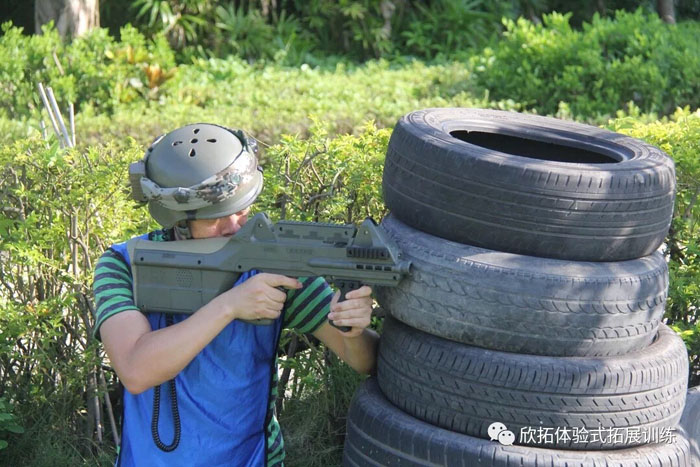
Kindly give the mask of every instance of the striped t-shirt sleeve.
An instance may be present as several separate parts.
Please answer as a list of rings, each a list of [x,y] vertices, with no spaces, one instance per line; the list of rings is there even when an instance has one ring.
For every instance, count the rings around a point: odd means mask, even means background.
[[[93,335],[100,340],[99,329],[103,322],[108,318],[122,311],[137,309],[134,302],[132,287],[132,278],[130,270],[122,256],[112,249],[108,249],[99,259],[95,269],[93,289],[96,304],[95,313],[95,322]]]
[[[333,295],[333,291],[324,278],[320,277],[299,277],[298,280],[302,283],[303,287],[289,291],[285,309],[284,326],[288,328],[294,329],[302,333],[311,333],[318,329],[325,321],[330,309],[330,305]]]

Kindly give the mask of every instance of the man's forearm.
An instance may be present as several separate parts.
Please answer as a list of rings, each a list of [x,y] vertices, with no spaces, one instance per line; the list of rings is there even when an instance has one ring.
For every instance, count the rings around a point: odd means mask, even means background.
[[[379,338],[378,334],[374,331],[370,329],[364,329],[363,333],[356,337],[346,337],[343,339],[344,351],[344,359],[357,373],[369,374],[373,373],[376,367],[376,361],[377,349]]]
[[[232,319],[232,312],[215,299],[185,320],[171,326],[142,334],[134,343],[121,361],[112,361],[123,384],[131,393],[139,393],[173,378],[189,364],[194,358]]]
[[[173,378],[234,319],[252,320],[261,319],[278,319],[287,296],[279,287],[298,289],[303,286],[298,280],[280,275],[260,273],[215,298],[184,320],[176,324],[153,332],[147,320],[138,310],[123,312],[107,319],[103,324],[100,331],[105,348],[119,377],[130,392],[137,393]]]

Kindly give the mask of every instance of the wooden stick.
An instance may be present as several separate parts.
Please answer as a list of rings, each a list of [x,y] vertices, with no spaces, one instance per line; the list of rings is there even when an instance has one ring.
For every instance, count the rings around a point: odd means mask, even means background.
[[[99,370],[100,380],[100,384],[104,392],[105,403],[112,433],[113,433],[113,437],[116,447],[120,446],[120,440],[119,433],[117,427],[109,394],[107,387],[106,381],[102,367],[100,367]]]
[[[103,429],[101,413],[101,405],[99,399],[97,384],[97,380],[94,369],[91,375],[91,384],[95,390],[93,398],[93,401],[95,409],[96,424],[97,432],[97,439],[99,444],[102,444],[103,440]]]
[[[284,369],[281,377],[278,383],[278,398],[276,402],[276,413],[279,417],[283,407],[287,386],[291,373],[291,367],[287,365]],[[298,345],[298,338],[295,333],[291,338],[287,353],[287,358],[294,358]]]
[[[71,260],[73,273],[74,277],[78,278],[78,257],[78,246],[76,241],[77,237],[77,216],[73,212],[70,216],[70,232],[69,236],[71,251]]]
[[[86,438],[92,440],[94,435],[95,429],[95,423],[96,417],[94,404],[90,403],[90,400],[96,389],[93,385],[92,380],[92,375],[87,375],[87,386],[88,384],[86,395],[87,414],[86,433]]]
[[[65,73],[63,67],[62,67],[55,50],[52,53],[54,61],[62,77]]]

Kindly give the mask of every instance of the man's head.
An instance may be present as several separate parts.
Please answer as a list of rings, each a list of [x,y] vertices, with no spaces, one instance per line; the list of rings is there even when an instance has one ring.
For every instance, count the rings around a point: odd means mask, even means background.
[[[187,238],[195,237],[189,226],[193,224],[195,230],[202,226],[219,225],[214,230],[224,234],[236,233],[229,231],[245,222],[246,211],[260,193],[263,183],[261,170],[258,166],[256,142],[241,131],[236,131],[210,124],[195,124],[179,128],[156,139],[148,149],[142,161],[130,165],[129,171],[133,197],[138,200],[148,202],[149,213],[164,227],[175,227],[179,234]],[[228,227],[221,224],[233,216],[235,223]]]

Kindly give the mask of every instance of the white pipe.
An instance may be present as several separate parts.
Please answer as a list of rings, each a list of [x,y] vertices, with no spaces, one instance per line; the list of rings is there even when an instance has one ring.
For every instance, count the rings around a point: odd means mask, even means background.
[[[43,140],[47,140],[46,126],[43,119],[41,119],[39,123],[40,123],[40,128]]]
[[[51,87],[46,88],[48,98],[51,105],[53,111],[56,116],[67,147],[72,147],[72,143],[69,136],[61,113],[56,101],[53,91]]]
[[[74,107],[73,103],[69,103],[69,117],[70,125],[72,140],[72,145],[74,148],[76,144],[75,127],[75,122]]]
[[[42,83],[38,83],[38,87],[41,99],[46,109],[53,127],[56,135],[61,145],[61,147],[65,147],[64,142],[61,137],[61,134],[54,116],[51,109],[47,96]]]

